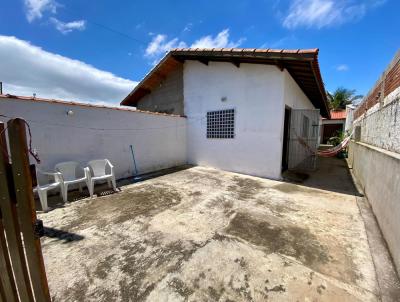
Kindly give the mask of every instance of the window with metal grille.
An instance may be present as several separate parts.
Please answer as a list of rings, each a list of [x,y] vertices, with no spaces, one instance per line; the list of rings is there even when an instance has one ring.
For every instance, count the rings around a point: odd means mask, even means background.
[[[235,138],[234,137],[235,113],[235,109],[228,109],[226,110],[211,111],[207,112],[207,138],[231,139]]]

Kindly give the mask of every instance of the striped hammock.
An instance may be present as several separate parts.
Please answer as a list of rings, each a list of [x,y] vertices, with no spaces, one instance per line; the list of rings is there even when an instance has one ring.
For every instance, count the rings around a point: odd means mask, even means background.
[[[334,147],[324,150],[316,150],[310,147],[305,140],[298,136],[297,136],[299,141],[303,146],[309,150],[311,154],[316,155],[323,157],[331,157],[335,156],[342,150],[346,148],[349,143],[353,133],[352,133],[344,139],[340,144]]]
[[[351,135],[350,135],[344,139],[340,144],[334,147],[324,150],[319,150],[315,153],[319,156],[324,157],[331,157],[336,156],[339,152],[345,148],[346,148],[350,141],[351,137]]]

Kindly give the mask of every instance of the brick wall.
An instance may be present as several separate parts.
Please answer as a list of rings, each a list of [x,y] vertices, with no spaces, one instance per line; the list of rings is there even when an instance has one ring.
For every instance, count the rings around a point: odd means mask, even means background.
[[[398,61],[397,62],[387,74],[385,81],[385,87],[384,92],[385,96],[389,95],[392,92],[398,87],[400,87],[400,56],[397,57]]]
[[[378,103],[384,103],[384,99],[399,87],[400,87],[400,50],[375,85],[364,99],[362,103],[359,105],[354,114],[354,119],[356,119],[366,112]]]

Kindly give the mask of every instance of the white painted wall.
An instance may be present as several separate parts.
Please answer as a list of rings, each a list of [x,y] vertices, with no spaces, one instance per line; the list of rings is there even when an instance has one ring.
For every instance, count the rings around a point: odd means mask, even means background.
[[[293,109],[315,109],[315,107],[297,84],[287,70],[284,70],[283,75],[284,73],[284,104]]]
[[[349,162],[352,167],[353,172],[361,186],[368,200],[371,205],[385,239],[387,243],[398,272],[400,273],[400,188],[400,154],[382,149],[365,143],[351,141],[349,149]]]
[[[21,117],[27,120],[31,126],[34,147],[38,150],[42,162],[40,166],[42,170],[53,170],[55,164],[62,161],[74,160],[84,164],[91,159],[107,158],[115,165],[117,178],[132,176],[134,171],[130,145],[134,146],[135,155],[139,173],[143,173],[179,165],[186,163],[186,119],[181,117],[166,116],[106,108],[98,108],[37,101],[29,101],[1,98],[0,103],[0,113],[8,116]],[[71,109],[74,113],[71,117],[65,113]],[[115,130],[97,130],[89,128],[113,129]]]
[[[284,70],[284,105],[294,110],[314,110],[315,107],[294,80],[287,70]],[[300,166],[304,161],[304,159],[310,157],[310,151],[296,139],[295,140],[291,140],[289,146],[289,167],[296,167],[300,169],[305,168]],[[310,124],[311,129],[309,129],[309,138],[306,143],[312,148],[318,147],[314,144],[319,144],[320,126],[316,130],[315,140],[311,138],[313,132]],[[291,130],[296,128],[296,134],[294,135],[295,139],[296,135],[301,135],[302,125],[302,120],[298,119],[294,121],[291,118]],[[301,113],[308,117],[311,124],[320,123],[320,117],[316,122],[316,113],[305,111]],[[282,126],[282,138],[283,136],[283,128]]]
[[[311,103],[286,71],[282,72],[275,66],[248,64],[241,64],[239,68],[230,63],[210,62],[208,66],[195,61],[186,61],[184,65],[184,88],[185,114],[188,118],[187,137],[188,163],[210,166],[230,171],[276,179],[281,178],[281,168],[284,112],[285,102],[294,108],[313,108]],[[236,112],[235,123],[235,139],[206,139],[206,115],[207,111],[226,109],[234,108]],[[226,102],[221,101],[222,97],[226,97]]]
[[[208,66],[195,61],[187,61],[184,65],[184,105],[187,118],[157,115],[138,112],[36,101],[29,101],[0,98],[0,112],[5,115],[23,117],[31,124],[34,146],[38,151],[42,160],[41,169],[52,170],[55,164],[62,161],[75,160],[84,164],[91,159],[108,158],[116,167],[117,178],[121,178],[133,175],[133,162],[129,146],[133,144],[139,172],[143,173],[188,163],[203,165],[246,174],[277,179],[281,178],[281,170],[284,110],[285,104],[295,109],[313,109],[312,105],[291,77],[286,71],[282,72],[275,66],[251,64],[241,64],[239,68],[230,63],[210,62]],[[235,139],[206,139],[206,111],[226,109],[236,109]],[[72,109],[74,113],[71,117],[65,113]],[[220,101],[225,96],[226,102]]]
[[[355,109],[356,107],[353,105],[346,105],[346,113],[345,128],[344,126],[345,131],[347,131],[351,132],[353,128],[354,115]]]

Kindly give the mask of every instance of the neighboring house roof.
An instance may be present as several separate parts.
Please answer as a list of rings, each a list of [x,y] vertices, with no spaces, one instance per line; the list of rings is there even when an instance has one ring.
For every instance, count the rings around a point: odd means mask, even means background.
[[[334,120],[346,119],[346,111],[344,110],[336,111],[338,110],[331,110],[330,113],[331,118],[329,119]]]
[[[283,49],[279,50],[271,49],[250,49],[228,48],[197,49],[187,48],[179,48],[169,51],[165,56],[141,81],[125,99],[120,104],[125,105],[135,106],[140,99],[147,94],[160,85],[170,72],[180,65],[186,60],[196,60],[208,65],[209,61],[224,62],[229,62],[239,67],[241,63],[246,63],[275,65],[282,70],[287,69],[291,75],[316,108],[319,108],[322,116],[329,117],[329,112],[325,90],[320,71],[318,60],[318,49],[291,50]]]
[[[149,114],[167,116],[171,116],[182,117],[179,115],[153,112],[140,110],[135,109],[131,108],[116,107],[101,105],[86,103],[70,101],[51,99],[39,98],[35,97],[19,96],[7,94],[0,94],[0,103],[2,99],[13,99],[21,101],[41,102],[54,104],[67,105],[86,107],[92,108],[109,109],[115,110],[135,112]]]

